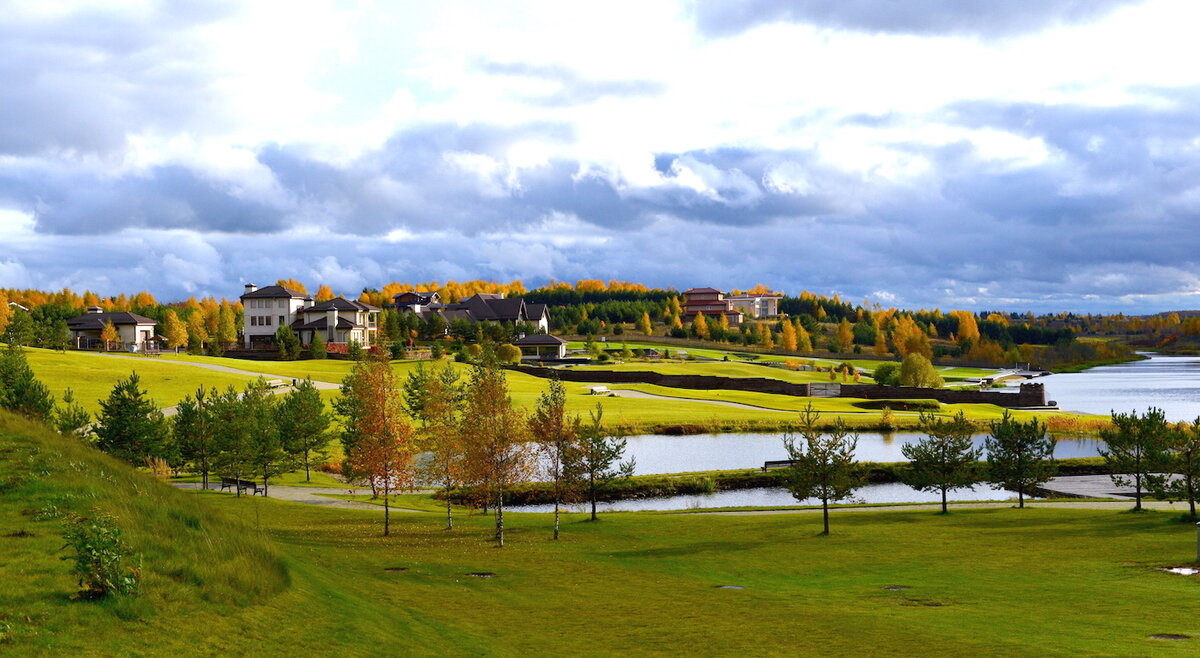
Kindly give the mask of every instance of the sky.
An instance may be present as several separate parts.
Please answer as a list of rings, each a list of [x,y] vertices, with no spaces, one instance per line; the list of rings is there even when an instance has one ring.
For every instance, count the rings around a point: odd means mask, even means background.
[[[284,2],[0,1],[0,287],[90,289],[106,295],[147,289],[163,300],[202,295],[237,297],[242,285],[292,277],[349,294],[397,281],[616,279],[663,287],[748,288],[760,283],[794,294],[803,290],[900,307],[1142,313],[1200,307],[1200,67],[1195,66],[1200,3],[1188,0],[713,0]]]

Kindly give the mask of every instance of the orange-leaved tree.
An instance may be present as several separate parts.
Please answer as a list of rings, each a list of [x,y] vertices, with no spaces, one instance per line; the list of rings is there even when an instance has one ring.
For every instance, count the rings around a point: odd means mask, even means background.
[[[112,322],[105,322],[99,336],[104,343],[104,350],[108,351],[112,349],[112,343],[119,340],[119,335],[118,331]]]
[[[349,479],[368,483],[384,503],[384,536],[390,533],[390,496],[396,491],[412,488],[414,481],[414,457],[416,450],[413,428],[406,418],[396,375],[381,351],[379,356],[373,355],[356,363],[343,382],[342,395],[333,405],[343,420],[342,442],[345,454],[342,471]]]
[[[505,373],[499,366],[493,350],[486,351],[473,368],[466,385],[460,427],[467,467],[471,479],[482,493],[493,504],[495,519],[495,539],[500,547],[504,547],[504,499],[508,487],[527,478],[535,467],[534,454],[525,440],[527,427],[522,413],[514,406],[508,391]]]

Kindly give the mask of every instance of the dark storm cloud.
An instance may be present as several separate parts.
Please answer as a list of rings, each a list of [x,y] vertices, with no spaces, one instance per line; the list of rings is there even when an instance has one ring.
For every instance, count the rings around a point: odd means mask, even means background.
[[[211,80],[201,67],[192,63],[204,54],[193,51],[187,31],[228,14],[226,3],[210,2],[152,4],[145,12],[122,12],[98,6],[50,19],[22,19],[11,16],[0,22],[0,80],[0,153],[25,155],[59,149],[103,153],[122,146],[131,127],[169,131],[220,122],[216,96],[210,89]]]
[[[985,37],[1000,37],[1042,30],[1056,25],[1078,23],[1096,19],[1123,5],[1138,4],[1144,0],[698,0],[694,9],[697,27],[702,33],[712,36],[731,36],[764,24],[784,22],[812,24],[823,27],[856,31],[924,35],[965,35]]]
[[[650,80],[597,80],[585,78],[565,67],[517,62],[504,62],[484,61],[477,64],[477,69],[486,74],[537,79],[552,83],[557,87],[554,91],[544,94],[523,96],[523,100],[532,104],[547,107],[561,107],[589,104],[605,98],[622,99],[659,96],[665,89],[665,84]]]

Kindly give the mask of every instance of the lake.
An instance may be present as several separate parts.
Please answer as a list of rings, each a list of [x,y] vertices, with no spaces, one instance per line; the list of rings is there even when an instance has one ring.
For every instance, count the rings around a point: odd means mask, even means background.
[[[598,510],[609,511],[656,511],[726,507],[765,506],[820,505],[820,500],[797,501],[783,488],[757,488],[744,490],[722,491],[706,495],[685,495],[666,497],[615,501],[598,504]],[[856,491],[853,500],[843,501],[875,504],[903,502],[940,502],[940,494],[918,491],[899,483],[866,485]],[[948,492],[948,499],[952,501],[994,501],[1015,500],[1016,493],[984,485],[971,488],[958,489]],[[515,512],[553,512],[553,505],[531,505],[527,506],[513,506],[506,509]],[[567,505],[566,510],[580,512],[590,510],[590,505]]]
[[[1056,401],[1060,409],[1108,415],[1111,411],[1126,412],[1134,410],[1142,412],[1151,406],[1162,408],[1169,422],[1191,421],[1200,416],[1200,357],[1152,356],[1146,360],[1090,369],[1081,373],[1056,374],[1034,380],[1045,384],[1047,399]]]

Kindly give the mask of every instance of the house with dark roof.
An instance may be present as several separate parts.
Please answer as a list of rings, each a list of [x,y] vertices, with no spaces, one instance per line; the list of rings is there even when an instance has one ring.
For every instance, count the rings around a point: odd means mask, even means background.
[[[532,334],[521,337],[512,343],[521,350],[523,359],[538,360],[561,360],[565,358],[567,341],[559,337],[547,334]]]
[[[693,288],[682,292],[683,300],[681,307],[681,321],[685,323],[691,322],[699,315],[719,320],[723,316],[728,320],[729,324],[740,324],[743,320],[743,313],[733,306],[722,291],[712,288]]]
[[[103,346],[101,334],[107,324],[112,324],[118,332],[120,346],[108,345],[107,349],[117,348],[133,352],[145,351],[157,348],[156,327],[157,321],[131,312],[104,312],[101,307],[94,306],[87,309],[87,314],[67,320],[67,326],[70,332],[74,346],[79,349],[95,349]]]
[[[436,315],[441,316],[448,325],[456,320],[461,319],[474,323],[481,322],[493,322],[512,325],[523,323],[531,325],[537,330],[544,332],[549,330],[549,318],[547,304],[528,303],[522,298],[507,298],[503,293],[481,293],[462,299],[455,303],[443,304],[436,301],[436,293],[424,299],[428,303],[413,303],[414,297],[401,297],[409,293],[396,296],[394,307],[415,312],[423,319]]]
[[[397,294],[393,298],[392,307],[398,309],[407,309],[416,312],[422,307],[440,303],[441,299],[439,293],[435,292],[424,292],[410,291]]]
[[[328,344],[335,344],[355,342],[365,346],[377,344],[379,307],[354,300],[350,300],[340,297],[334,299],[298,309],[294,320],[291,325],[298,336],[302,344],[310,344],[316,335],[320,334],[323,341]]]
[[[296,321],[297,311],[313,304],[313,299],[310,295],[276,285],[259,288],[253,284],[245,284],[245,293],[240,296],[244,310],[243,333],[244,346],[248,349],[252,347],[270,347],[274,345],[275,332],[283,325],[291,325]]]

